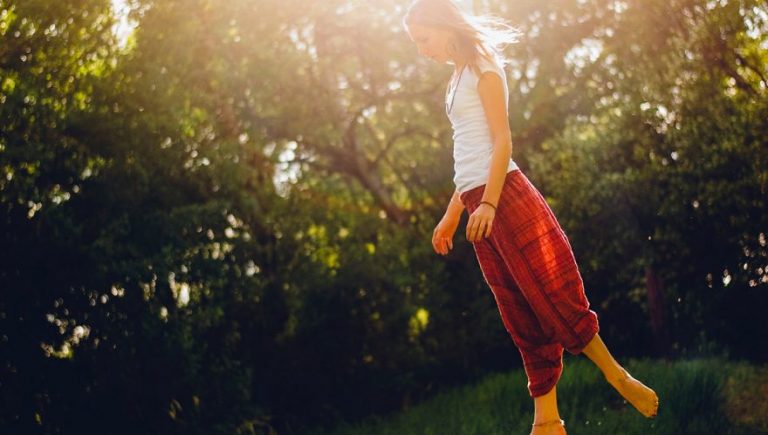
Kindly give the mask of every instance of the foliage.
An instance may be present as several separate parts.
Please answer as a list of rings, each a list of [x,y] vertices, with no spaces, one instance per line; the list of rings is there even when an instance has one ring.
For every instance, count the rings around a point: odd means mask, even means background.
[[[123,42],[112,31],[119,20],[109,0],[0,0],[0,386],[0,430],[11,433],[298,433],[308,427],[411,406],[440,389],[521,363],[503,327],[470,247],[458,230],[454,251],[445,258],[434,255],[428,240],[452,192],[451,133],[440,102],[449,72],[418,58],[400,23],[405,1],[135,0],[126,3],[136,30]],[[510,119],[517,162],[547,198],[571,240],[605,339],[619,355],[722,354],[765,361],[768,355],[754,343],[767,338],[762,314],[768,307],[766,92],[766,6],[756,1],[589,1],[475,2],[474,8],[502,14],[524,30],[527,38],[510,49]],[[649,304],[649,277],[659,276],[662,299]]]

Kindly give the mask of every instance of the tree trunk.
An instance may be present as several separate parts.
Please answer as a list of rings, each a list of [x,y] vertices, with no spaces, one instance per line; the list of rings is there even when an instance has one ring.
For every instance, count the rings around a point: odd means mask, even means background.
[[[654,347],[655,353],[659,356],[665,357],[669,355],[670,347],[670,340],[668,327],[666,319],[666,313],[664,305],[663,288],[663,283],[651,264],[645,267],[645,277],[649,310],[654,340]]]

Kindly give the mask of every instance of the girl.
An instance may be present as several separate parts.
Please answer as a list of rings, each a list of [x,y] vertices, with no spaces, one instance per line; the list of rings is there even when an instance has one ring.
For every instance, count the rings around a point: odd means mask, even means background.
[[[432,244],[438,254],[447,255],[464,207],[470,213],[465,236],[472,243],[485,280],[493,293],[504,325],[521,354],[528,381],[529,395],[534,399],[535,411],[532,434],[565,433],[564,422],[558,414],[555,388],[563,369],[562,357],[564,349],[575,355],[582,352],[598,366],[609,383],[644,416],[652,418],[657,414],[658,400],[655,392],[634,378],[615,361],[598,334],[599,328],[597,315],[590,307],[569,241],[544,198],[511,158],[512,145],[507,113],[508,105],[508,89],[501,50],[505,44],[516,42],[520,32],[495,17],[470,15],[463,12],[450,0],[416,0],[409,8],[403,20],[409,36],[417,46],[420,54],[437,62],[452,64],[454,70],[446,92],[446,112],[453,128],[454,182],[456,189],[443,217],[434,230]]]

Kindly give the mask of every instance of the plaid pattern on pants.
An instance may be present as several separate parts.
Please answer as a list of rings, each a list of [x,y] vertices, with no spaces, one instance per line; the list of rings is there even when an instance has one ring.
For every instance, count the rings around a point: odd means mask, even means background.
[[[521,171],[517,169],[506,174],[490,236],[472,243],[482,272],[494,296],[504,325],[521,354],[528,381],[529,395],[535,397],[546,394],[556,385],[562,373],[563,365],[563,349],[578,355],[599,330],[598,316],[590,307],[569,241],[544,198]],[[476,209],[485,189],[484,184],[460,194],[461,200],[470,214]]]

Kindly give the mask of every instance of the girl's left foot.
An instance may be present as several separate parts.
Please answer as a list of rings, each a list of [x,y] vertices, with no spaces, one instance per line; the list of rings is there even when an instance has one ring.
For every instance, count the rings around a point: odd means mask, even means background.
[[[543,422],[536,423],[532,424],[533,428],[530,435],[566,435],[566,431],[564,425],[564,420],[560,419],[555,420],[551,420]]]
[[[656,418],[659,401],[655,392],[639,381],[635,379],[624,369],[620,367],[619,375],[614,378],[605,378],[609,383],[629,402],[642,414],[648,418]]]

